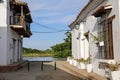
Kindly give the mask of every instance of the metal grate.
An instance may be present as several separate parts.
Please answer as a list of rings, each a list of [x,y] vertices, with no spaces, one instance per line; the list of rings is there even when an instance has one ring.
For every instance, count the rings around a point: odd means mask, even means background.
[[[98,46],[99,54],[99,58],[102,59],[113,59],[114,55],[113,57],[113,48],[112,35],[112,21],[109,21],[108,19],[108,15],[107,14],[103,14],[101,17],[101,18],[98,23],[99,23],[98,26],[99,24],[98,31],[98,35],[102,35],[100,34],[103,33],[102,37],[103,35],[104,46]]]
[[[1,0],[0,1],[0,3],[3,3],[5,1]]]

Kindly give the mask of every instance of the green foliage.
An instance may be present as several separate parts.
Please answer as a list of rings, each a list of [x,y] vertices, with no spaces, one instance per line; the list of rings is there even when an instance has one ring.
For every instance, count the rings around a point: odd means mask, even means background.
[[[48,56],[53,56],[53,53],[52,55],[51,50],[47,49],[48,50],[41,50],[29,48],[23,48],[23,56],[26,57],[35,57]]]
[[[71,56],[71,33],[70,32],[66,32],[68,33],[64,33],[66,34],[67,38],[65,38],[63,43],[57,44],[53,46],[51,46],[51,49],[53,50],[46,49],[48,50],[40,50],[29,48],[23,48],[24,53],[23,56],[31,56],[29,57],[36,56],[52,56],[64,58],[70,56]]]
[[[116,63],[111,63],[106,66],[108,68],[112,71],[117,71],[119,67],[119,65],[116,61]]]
[[[93,43],[95,41],[99,41],[99,38],[91,33],[90,34],[93,39]]]
[[[85,65],[86,64],[90,64],[91,62],[91,57],[88,57],[88,58],[84,60]]]
[[[68,56],[69,59],[73,59],[75,57],[72,56]]]
[[[86,59],[82,58],[76,60],[81,63],[87,64],[91,63],[91,57],[89,57]]]
[[[51,54],[39,54],[35,53],[31,54],[27,53],[29,54],[23,54],[23,57],[53,57],[55,55]]]
[[[82,63],[80,62],[84,63],[84,59],[82,58],[76,60],[80,63]]]
[[[55,54],[55,57],[64,57],[71,56],[71,51],[66,43],[60,43],[62,44],[58,44],[56,45],[51,47],[52,49],[52,53]]]
[[[93,35],[95,34],[90,33],[91,37],[93,38],[93,42],[98,41],[99,42],[104,40],[104,33],[102,32],[100,32],[98,36]]]
[[[71,56],[71,34],[72,33],[68,32],[66,33],[65,33],[67,37],[67,38],[64,39],[64,43],[57,44],[53,46],[51,46],[52,50],[52,53],[55,54],[55,57],[66,57]]]

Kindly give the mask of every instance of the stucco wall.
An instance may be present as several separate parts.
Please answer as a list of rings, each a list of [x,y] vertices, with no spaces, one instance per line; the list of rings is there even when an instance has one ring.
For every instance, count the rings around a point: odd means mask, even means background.
[[[119,59],[120,55],[120,52],[119,54],[120,50],[120,0],[110,0],[109,3],[110,3],[114,6],[113,7],[111,14],[112,15],[116,14],[115,15],[115,19],[113,19],[113,40],[114,46],[113,44],[114,50],[114,56],[115,60],[119,61],[120,63],[120,57]]]
[[[0,12],[3,12],[1,13],[0,14],[0,65],[5,65],[10,64],[17,61],[22,57],[20,53],[23,51],[20,51],[22,47],[20,46],[22,46],[21,41],[22,43],[22,40],[19,34],[14,31],[10,28],[10,22],[9,24],[10,20],[10,16],[12,15],[12,11],[11,13],[10,10],[9,0],[4,0],[4,3],[0,3]],[[13,55],[13,39],[14,39],[16,40],[15,49],[14,48],[15,52]],[[18,41],[19,43],[19,50],[18,47]],[[14,58],[13,60],[13,56],[14,54]]]
[[[14,15],[13,14],[12,9],[10,12],[10,5],[7,6],[9,6],[7,10],[7,21],[8,25],[7,28],[8,26],[7,31],[8,35],[7,33],[8,37],[7,42],[7,52],[8,50],[7,55],[7,63],[10,64],[14,62],[17,62],[20,58],[20,51],[22,47],[21,46],[20,40],[21,42],[22,40],[22,39],[18,33],[11,29],[10,22],[9,24],[10,20],[10,16]],[[15,44],[13,44],[13,38],[15,40]]]
[[[112,5],[112,9],[108,17],[108,18],[114,15],[115,15],[115,19],[113,19],[112,27],[113,31],[113,43],[114,57],[115,60],[120,61],[119,57],[120,55],[119,51],[120,53],[120,41],[119,43],[120,39],[120,35],[119,37],[120,33],[120,23],[119,25],[120,19],[119,21],[120,17],[119,14],[120,16],[120,8],[119,10],[120,3],[119,5],[120,1],[118,0],[107,0],[99,6],[94,10],[93,11],[97,10],[100,6],[109,4]],[[96,48],[98,47],[94,45],[96,44],[91,44],[90,47],[90,53],[94,54],[93,55],[92,58],[93,56],[93,62],[92,60],[93,64],[93,71],[99,74],[104,76],[105,72],[105,70],[101,69],[100,70],[98,66],[99,64],[99,57],[98,56],[99,54],[97,50],[99,50]],[[96,25],[92,27],[91,26],[91,31],[89,31],[96,35],[97,31],[97,30],[92,31],[92,29],[96,29],[93,27],[97,27],[97,25]],[[92,20],[91,22],[93,22]],[[92,39],[91,40],[92,42]]]
[[[7,0],[4,0],[4,3],[0,3],[0,65],[6,65],[7,63],[7,49],[6,51],[7,47],[7,19],[6,21],[7,17]],[[2,12],[2,13],[1,14],[1,12]]]
[[[113,36],[113,43],[114,55],[114,59],[118,61],[119,63],[120,61],[120,52],[119,54],[120,50],[120,0],[96,0],[98,1],[94,0],[87,6],[89,7],[84,8],[84,9],[78,16],[74,23],[71,25],[75,25],[76,24],[75,22],[81,22],[80,27],[80,28],[84,29],[84,32],[81,31],[83,30],[80,30],[81,35],[80,37],[79,41],[80,40],[80,46],[81,47],[76,46],[74,49],[74,51],[76,47],[80,49],[80,57],[84,57],[83,58],[87,56],[88,52],[87,52],[88,50],[89,49],[89,53],[91,54],[93,59],[92,60],[93,67],[93,71],[99,74],[104,76],[105,72],[105,70],[103,69],[99,69],[99,62],[100,58],[99,60],[98,46],[94,43],[93,44],[93,39],[91,37],[89,33],[89,43],[89,44],[85,41],[83,41],[81,40],[80,39],[82,39],[83,37],[83,33],[88,31],[93,34],[97,36],[98,32],[98,25],[97,20],[99,20],[98,16],[97,19],[95,17],[91,18],[93,17],[91,16],[95,10],[96,11],[99,8],[104,5],[110,5],[108,4],[112,5],[112,9],[108,17],[108,18],[114,15],[115,15],[115,19],[114,17],[112,24]],[[86,26],[82,24],[82,21],[86,21],[86,25]],[[85,48],[85,47],[89,45],[88,49]],[[87,26],[89,29],[89,30],[85,27]],[[78,33],[76,30],[74,33]],[[74,53],[74,55],[76,54],[78,53]],[[75,37],[76,36],[72,37],[75,38]],[[86,20],[85,19],[86,17]]]
[[[6,51],[7,47],[7,37],[6,33],[7,35],[7,30],[6,26],[4,27],[5,26],[1,27],[0,28],[0,65],[6,65],[7,63],[7,49]]]
[[[7,11],[7,0],[2,0],[5,2],[1,3],[0,4],[0,27],[7,27],[7,22],[6,17],[7,19],[7,13],[6,15]],[[2,13],[1,14],[1,12],[2,12]]]
[[[77,36],[77,32],[75,28],[73,29],[72,30],[72,55],[75,59],[77,56],[77,38],[76,40]]]

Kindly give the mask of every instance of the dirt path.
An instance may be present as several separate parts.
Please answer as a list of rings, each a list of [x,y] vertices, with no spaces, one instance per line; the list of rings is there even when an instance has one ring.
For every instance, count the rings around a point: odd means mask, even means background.
[[[44,62],[43,69],[43,71],[41,71],[41,62],[31,62],[30,65],[30,70],[28,73],[27,66],[20,69],[20,70],[12,72],[6,73],[0,73],[0,77],[3,78],[5,78],[5,80],[81,80],[81,79],[75,76],[76,75],[72,73],[68,70],[61,65],[63,65],[62,61],[57,61],[56,64],[57,62],[57,67],[55,71],[54,68],[54,62]]]

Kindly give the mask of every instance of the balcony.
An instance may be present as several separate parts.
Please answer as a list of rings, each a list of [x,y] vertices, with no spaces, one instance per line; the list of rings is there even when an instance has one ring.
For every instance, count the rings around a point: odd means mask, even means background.
[[[10,27],[16,32],[20,35],[23,35],[25,37],[30,37],[32,34],[30,30],[30,23],[26,21],[25,20],[23,16],[10,16]]]

